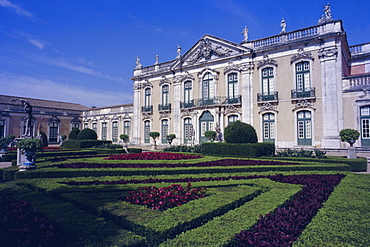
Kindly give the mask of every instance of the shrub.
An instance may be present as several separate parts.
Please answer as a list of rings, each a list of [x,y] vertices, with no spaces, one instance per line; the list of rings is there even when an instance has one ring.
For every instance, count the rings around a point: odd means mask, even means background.
[[[217,133],[214,131],[207,131],[203,134],[205,134],[205,137],[209,139],[209,140],[213,142],[215,140]]]
[[[129,141],[129,136],[125,134],[121,134],[120,137],[121,140],[125,142],[125,143]]]
[[[73,128],[69,134],[68,139],[71,140],[78,140],[78,133],[81,131],[77,128]]]
[[[257,135],[255,129],[251,125],[244,123],[240,121],[235,121],[227,126],[225,129],[224,138],[225,136],[225,141],[228,143],[256,143],[257,141]]]
[[[98,137],[96,132],[94,130],[87,128],[86,128],[82,130],[77,134],[77,140],[97,140]]]
[[[177,146],[173,146],[164,148],[163,151],[170,152],[186,152],[199,153],[203,152],[201,150],[201,145],[194,145],[190,146],[184,145],[179,145]]]
[[[202,154],[207,155],[212,155],[239,156],[250,157],[271,156],[275,153],[275,145],[272,143],[215,143],[211,143],[207,142],[201,144],[202,148]]]

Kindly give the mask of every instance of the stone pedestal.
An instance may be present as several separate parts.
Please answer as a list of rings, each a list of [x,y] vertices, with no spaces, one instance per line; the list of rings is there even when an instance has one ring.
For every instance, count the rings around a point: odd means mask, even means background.
[[[357,159],[355,147],[351,146],[349,147],[348,148],[348,154],[347,158],[350,159]]]

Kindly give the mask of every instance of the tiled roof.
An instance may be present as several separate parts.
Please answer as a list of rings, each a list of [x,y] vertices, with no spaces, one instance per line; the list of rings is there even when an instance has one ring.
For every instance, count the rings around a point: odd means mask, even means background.
[[[73,110],[82,111],[86,110],[90,110],[91,108],[84,106],[79,104],[73,103],[64,102],[47,100],[30,98],[16,96],[0,95],[0,104],[2,104],[21,105],[21,101],[11,101],[17,99],[22,99],[28,101],[30,105],[34,107],[51,108],[56,109]]]

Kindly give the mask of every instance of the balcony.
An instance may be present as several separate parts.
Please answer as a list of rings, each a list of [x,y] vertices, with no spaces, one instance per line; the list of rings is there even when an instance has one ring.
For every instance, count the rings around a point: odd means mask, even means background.
[[[149,106],[142,106],[142,112],[151,113],[153,112],[153,106],[151,105]]]
[[[159,104],[158,106],[158,110],[161,111],[171,111],[171,104]]]
[[[187,102],[180,102],[180,108],[182,109],[187,108],[191,108],[195,106],[194,101],[195,100],[191,100]]]
[[[182,109],[186,108],[199,107],[209,106],[216,105],[235,104],[241,104],[241,95],[239,95],[233,98],[222,96],[215,97],[210,99],[194,99],[188,102],[180,102],[180,108]]]
[[[312,98],[316,97],[315,92],[315,88],[313,87],[311,88],[305,88],[304,91],[299,91],[295,89],[291,90],[291,98],[293,99],[308,98]]]
[[[268,94],[258,93],[257,96],[257,100],[258,102],[271,101],[277,101],[278,99],[278,92],[271,92]]]

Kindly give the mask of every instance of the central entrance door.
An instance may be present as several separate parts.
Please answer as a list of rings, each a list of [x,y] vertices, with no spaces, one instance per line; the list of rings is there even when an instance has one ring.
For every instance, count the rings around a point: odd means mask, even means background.
[[[205,137],[205,132],[208,131],[214,131],[214,118],[212,114],[208,111],[204,111],[199,120],[200,124],[200,139],[199,137],[200,143],[207,142],[208,140],[209,139]]]

